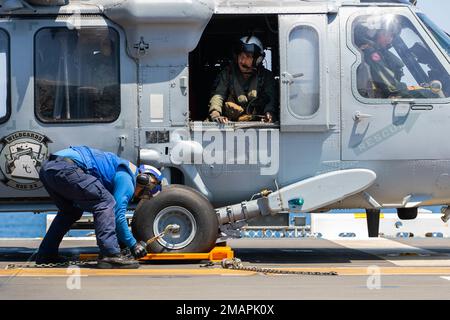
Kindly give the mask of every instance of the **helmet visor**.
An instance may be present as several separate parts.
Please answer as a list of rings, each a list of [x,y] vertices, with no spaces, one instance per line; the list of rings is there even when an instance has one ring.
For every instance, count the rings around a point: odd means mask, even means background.
[[[138,175],[136,183],[135,196],[137,198],[144,199],[148,199],[152,197],[161,191],[161,180],[153,174],[142,173]]]
[[[244,42],[241,46],[241,52],[249,53],[254,55],[255,56],[260,54],[260,49],[254,44],[244,44]]]

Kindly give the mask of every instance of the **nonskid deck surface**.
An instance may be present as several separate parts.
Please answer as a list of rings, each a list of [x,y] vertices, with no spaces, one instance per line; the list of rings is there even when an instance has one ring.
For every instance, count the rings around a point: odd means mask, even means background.
[[[228,245],[233,248],[235,256],[241,259],[246,266],[308,272],[337,272],[339,276],[319,276],[263,274],[259,272],[223,269],[219,266],[201,267],[204,263],[191,261],[142,263],[138,270],[103,270],[95,268],[95,263],[69,268],[42,268],[4,269],[9,264],[24,264],[40,244],[40,240],[0,240],[0,299],[88,299],[92,298],[111,299],[296,299],[379,299],[393,298],[402,299],[450,299],[450,239],[393,239],[342,240],[304,239],[300,240],[276,239],[267,240],[257,239],[244,239],[228,241]],[[94,240],[65,240],[62,245],[62,254],[75,257],[81,254],[96,254],[97,250]]]

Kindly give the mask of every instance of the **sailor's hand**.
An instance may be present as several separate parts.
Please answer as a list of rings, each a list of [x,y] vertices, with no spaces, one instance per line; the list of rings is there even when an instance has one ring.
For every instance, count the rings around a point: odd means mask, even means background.
[[[146,244],[145,242],[141,241],[139,242],[136,243],[136,244],[131,250],[132,255],[137,259],[141,258],[147,255]]]
[[[227,117],[221,116],[221,114],[217,111],[212,111],[210,115],[212,121],[216,121],[214,122],[225,124],[223,123],[228,123],[228,121],[229,121]]]
[[[273,116],[270,112],[266,112],[265,117],[263,120],[263,122],[269,123],[273,123]]]

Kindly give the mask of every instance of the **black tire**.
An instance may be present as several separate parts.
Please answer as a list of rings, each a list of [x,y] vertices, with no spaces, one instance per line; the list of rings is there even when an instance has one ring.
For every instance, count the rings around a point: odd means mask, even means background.
[[[138,205],[135,211],[132,222],[132,231],[135,238],[139,241],[146,241],[155,236],[154,227],[157,228],[157,233],[162,232],[167,225],[174,222],[163,223],[165,218],[170,219],[177,218],[185,227],[180,229],[181,240],[185,239],[186,243],[182,248],[170,247],[178,241],[182,241],[169,237],[165,237],[160,241],[155,241],[149,245],[150,251],[154,253],[172,252],[189,253],[187,252],[198,253],[209,252],[215,245],[219,232],[218,220],[215,210],[207,198],[192,188],[180,185],[172,185],[167,187],[159,194],[156,197],[149,200],[142,200]],[[154,224],[159,214],[163,221],[162,223]],[[193,221],[194,219],[196,228],[195,229]]]
[[[417,218],[418,212],[418,208],[398,208],[397,210],[397,214],[400,220],[413,220]]]

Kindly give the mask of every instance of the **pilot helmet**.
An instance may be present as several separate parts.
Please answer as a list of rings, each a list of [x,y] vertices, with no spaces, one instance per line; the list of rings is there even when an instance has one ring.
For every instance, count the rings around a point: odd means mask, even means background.
[[[396,16],[389,14],[388,15],[384,15],[380,17],[380,22],[377,29],[377,33],[382,32],[386,32],[391,34],[395,36],[399,34],[401,30],[401,24],[400,20]]]
[[[373,38],[377,33],[382,31],[386,31],[395,35],[401,32],[401,22],[397,15],[389,14],[384,14],[382,15],[375,15],[366,17],[360,21],[360,27],[361,25],[360,31],[366,31],[368,37]]]
[[[264,48],[262,43],[257,37],[253,36],[244,36],[246,37],[242,37],[239,41],[239,45],[237,49],[237,54],[244,52],[252,54],[254,58],[254,65],[257,66],[261,65],[263,61],[265,56],[264,52]]]

